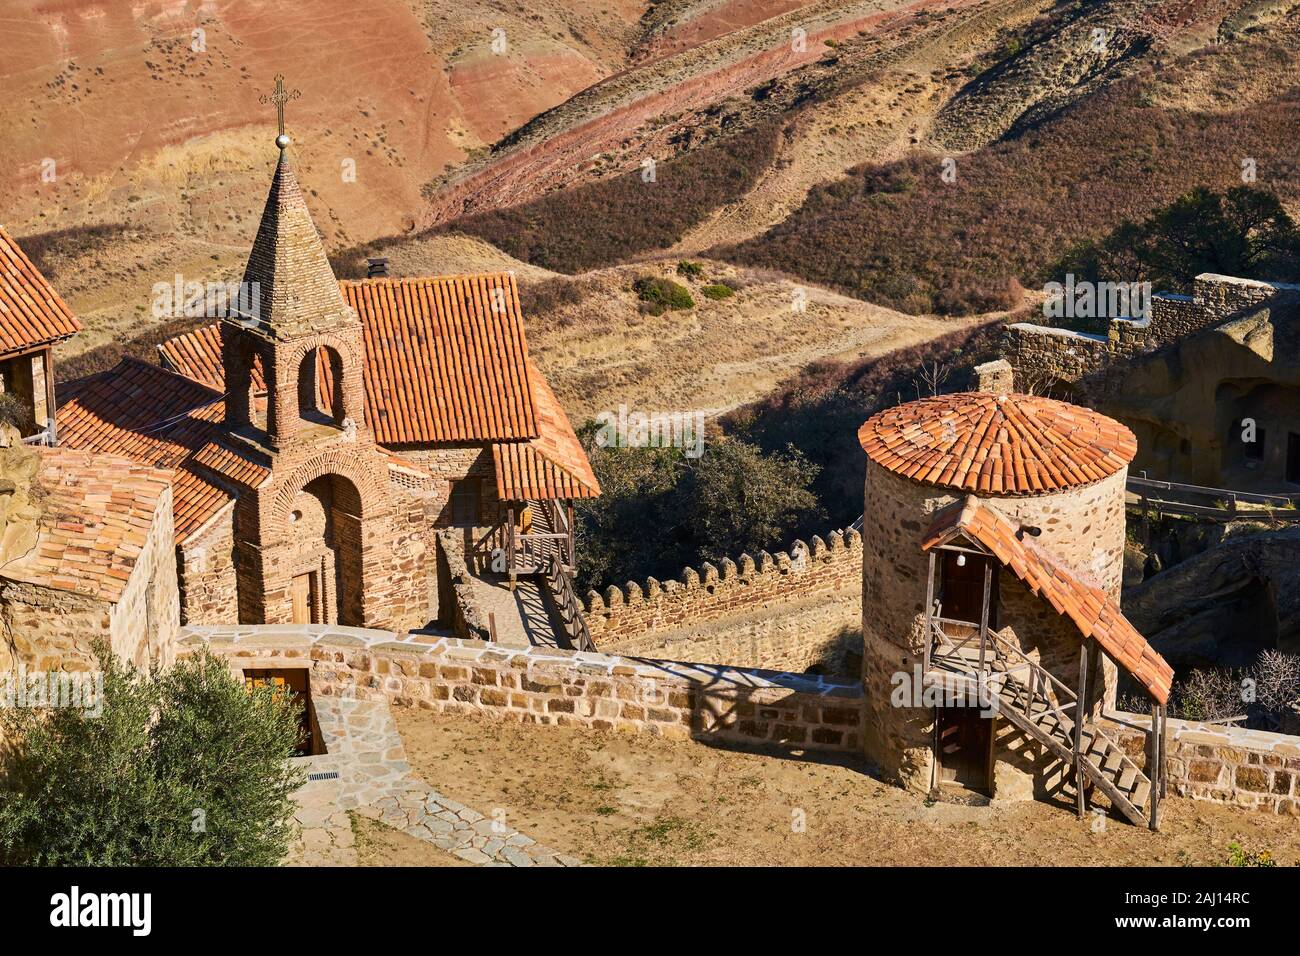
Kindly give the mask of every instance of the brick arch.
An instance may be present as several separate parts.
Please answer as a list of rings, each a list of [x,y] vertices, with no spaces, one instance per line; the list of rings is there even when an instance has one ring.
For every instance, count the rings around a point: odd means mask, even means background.
[[[344,364],[344,368],[360,368],[361,357],[356,344],[345,337],[326,334],[320,334],[295,343],[291,349],[283,354],[284,365],[282,374],[297,376],[297,371],[309,352],[323,347],[333,350]]]
[[[321,477],[328,476],[340,478],[349,482],[356,493],[359,517],[364,520],[373,517],[382,500],[383,488],[372,469],[348,452],[336,449],[304,463],[288,475],[275,498],[270,516],[270,525],[277,541],[283,539],[289,532],[289,517],[295,500],[307,485]]]

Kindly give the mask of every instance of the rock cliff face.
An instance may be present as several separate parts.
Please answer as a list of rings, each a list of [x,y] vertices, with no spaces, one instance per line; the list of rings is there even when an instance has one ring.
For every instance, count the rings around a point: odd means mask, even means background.
[[[1300,527],[1230,539],[1207,551],[1184,561],[1123,592],[1123,612],[1181,675],[1194,668],[1248,665],[1260,650],[1273,647],[1287,653],[1300,654]]]
[[[40,488],[36,477],[40,467],[40,455],[36,450],[23,445],[18,431],[10,425],[0,426],[0,568],[30,551],[37,542],[39,519],[42,513]]]

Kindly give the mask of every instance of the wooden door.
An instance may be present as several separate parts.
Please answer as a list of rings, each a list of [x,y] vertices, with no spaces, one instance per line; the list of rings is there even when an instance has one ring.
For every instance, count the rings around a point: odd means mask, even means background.
[[[292,615],[292,622],[296,624],[303,624],[320,623],[317,619],[316,609],[317,605],[316,582],[316,574],[311,572],[294,576],[291,583]]]
[[[989,773],[992,739],[992,718],[983,716],[979,707],[937,707],[937,757],[939,761],[939,779],[941,783],[951,783],[985,793],[989,791]]]
[[[246,669],[244,673],[245,685],[250,692],[258,687],[267,686],[274,688],[278,695],[282,693],[290,693],[300,709],[300,738],[297,750],[299,755],[309,755],[315,752],[312,716],[310,709],[309,676],[307,669]]]

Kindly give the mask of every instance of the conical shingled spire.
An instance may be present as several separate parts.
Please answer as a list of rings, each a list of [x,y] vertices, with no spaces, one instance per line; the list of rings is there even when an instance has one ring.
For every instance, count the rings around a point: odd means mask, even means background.
[[[345,303],[299,185],[285,152],[282,148],[279,160],[243,279],[249,296],[257,301],[260,311],[256,316],[238,316],[246,327],[271,338],[285,339],[345,323],[358,323],[356,315]]]

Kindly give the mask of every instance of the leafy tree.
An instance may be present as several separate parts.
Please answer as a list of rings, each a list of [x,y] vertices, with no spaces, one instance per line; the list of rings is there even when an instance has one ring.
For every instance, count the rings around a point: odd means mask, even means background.
[[[579,579],[583,588],[650,577],[674,577],[686,565],[787,545],[801,523],[813,523],[823,517],[809,486],[819,469],[793,450],[764,453],[755,445],[711,434],[700,457],[692,459],[676,448],[613,448],[596,445],[594,424],[579,431],[603,491],[600,498],[580,503],[577,509]]]
[[[1057,274],[1071,273],[1091,281],[1148,281],[1158,288],[1189,290],[1196,275],[1207,272],[1250,278],[1292,281],[1300,278],[1300,232],[1273,193],[1243,185],[1221,193],[1199,186],[1156,212],[1140,224],[1125,220],[1103,239],[1076,246],[1053,270]]]
[[[766,455],[755,445],[733,439],[713,443],[687,472],[684,490],[688,519],[697,539],[697,556],[714,560],[784,544],[783,538],[799,523],[815,515],[824,518],[809,487],[819,469],[793,447]]]
[[[100,713],[81,708],[10,708],[0,713],[0,730],[10,744],[0,756],[0,859],[8,864],[129,866],[274,865],[283,860],[293,833],[293,795],[303,776],[288,760],[298,743],[300,708],[270,686],[248,692],[221,659],[208,652],[178,662],[170,671],[143,673],[120,661],[103,641],[95,647],[104,679]]]

